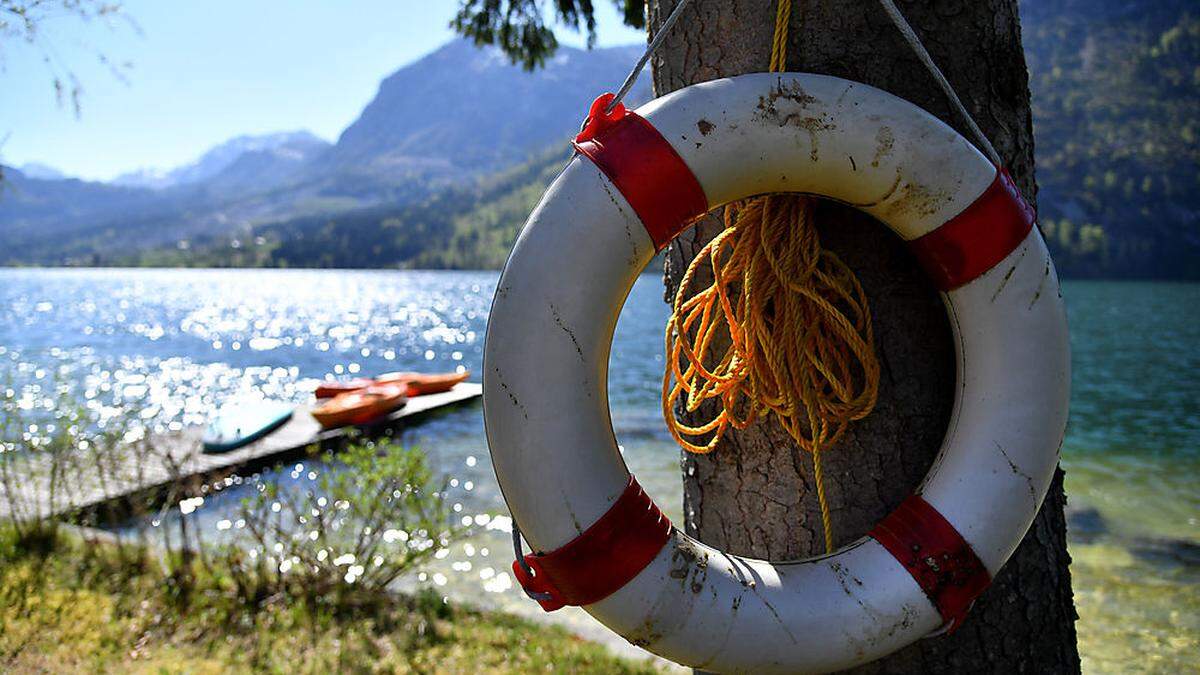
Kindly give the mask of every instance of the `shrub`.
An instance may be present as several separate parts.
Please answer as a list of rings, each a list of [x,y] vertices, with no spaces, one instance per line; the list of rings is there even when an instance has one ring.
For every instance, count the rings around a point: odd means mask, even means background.
[[[238,533],[224,549],[223,565],[239,599],[256,606],[274,597],[285,596],[302,602],[312,618],[328,613],[341,614],[384,601],[388,585],[447,545],[457,533],[443,490],[436,489],[423,452],[388,442],[354,444],[336,456],[326,455],[327,462],[341,470],[323,470],[315,480],[293,484],[260,481],[255,495],[243,501],[236,523],[226,522],[219,524]]]

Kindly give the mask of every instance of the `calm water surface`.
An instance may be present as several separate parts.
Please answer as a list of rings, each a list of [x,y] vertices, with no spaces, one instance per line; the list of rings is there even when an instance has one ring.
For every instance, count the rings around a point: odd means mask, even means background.
[[[495,273],[429,272],[93,270],[0,270],[0,389],[11,389],[27,409],[54,407],[59,386],[70,388],[101,416],[133,408],[162,429],[201,423],[213,408],[231,397],[258,394],[302,403],[319,379],[396,370],[479,370],[487,312],[496,278]],[[1071,421],[1063,453],[1072,513],[1072,573],[1081,620],[1078,625],[1085,668],[1091,672],[1184,671],[1200,663],[1200,363],[1200,285],[1076,282],[1065,284],[1072,334],[1074,374]],[[449,412],[403,434],[402,441],[425,448],[435,469],[451,478],[457,513],[477,531],[412,581],[442,587],[449,596],[532,614],[536,608],[519,596],[507,571],[511,556],[505,510],[489,464],[479,406]],[[673,519],[681,520],[678,454],[658,415],[658,391],[662,365],[661,329],[667,314],[657,276],[639,280],[623,313],[613,348],[609,384],[615,429],[630,468]],[[208,529],[229,515],[248,488],[235,486],[209,498],[195,516]],[[281,468],[272,478],[302,482],[322,466]],[[579,611],[558,615],[582,628],[591,621]]]

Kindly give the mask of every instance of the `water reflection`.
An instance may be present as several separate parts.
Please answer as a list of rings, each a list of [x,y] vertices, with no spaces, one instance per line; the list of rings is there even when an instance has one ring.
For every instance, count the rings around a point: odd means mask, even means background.
[[[300,403],[318,380],[348,374],[408,370],[478,370],[482,356],[482,334],[495,276],[489,273],[385,272],[94,270],[7,270],[0,281],[0,380],[25,410],[53,410],[63,396],[55,383],[68,383],[97,418],[111,418],[132,409],[159,430],[200,423],[222,400],[250,394]]]

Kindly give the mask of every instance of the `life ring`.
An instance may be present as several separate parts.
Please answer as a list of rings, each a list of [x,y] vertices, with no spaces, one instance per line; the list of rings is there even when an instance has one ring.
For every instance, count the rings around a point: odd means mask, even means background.
[[[721,672],[819,672],[847,668],[888,654],[942,628],[955,626],[1014,550],[1029,527],[1050,485],[1066,423],[1069,387],[1068,333],[1056,274],[1031,212],[1008,177],[950,127],[906,101],[866,85],[826,76],[787,73],[747,75],[690,86],[630,111],[604,115],[602,99],[576,142],[577,154],[546,192],[521,232],[497,285],[485,343],[484,413],[492,460],[506,503],[534,551],[513,572],[547,609],[574,603],[633,643],[680,664]],[[958,387],[953,412],[940,454],[918,490],[865,537],[830,555],[784,564],[740,557],[709,547],[671,526],[628,473],[611,427],[606,387],[611,340],[625,296],[654,253],[712,207],[775,191],[808,193],[850,204],[877,218],[906,240],[943,296],[956,346]]]

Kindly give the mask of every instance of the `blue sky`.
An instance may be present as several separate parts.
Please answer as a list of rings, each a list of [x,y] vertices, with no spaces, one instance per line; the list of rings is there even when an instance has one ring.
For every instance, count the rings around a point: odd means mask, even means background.
[[[55,60],[67,66],[84,86],[80,119],[69,106],[59,107],[51,84],[55,71],[43,62],[45,50],[19,42],[0,44],[0,162],[16,166],[34,160],[86,179],[105,179],[141,167],[166,168],[190,161],[214,144],[240,134],[305,129],[333,141],[374,95],[381,78],[453,38],[447,26],[458,0],[321,0],[171,0],[128,0],[122,4],[141,29],[141,34],[121,21],[108,25],[65,17],[45,22],[42,35]],[[600,46],[644,42],[641,33],[622,26],[611,2],[600,0],[598,17]],[[126,84],[98,63],[97,52],[116,62],[131,61]],[[560,41],[582,47],[583,36],[559,29]]]

